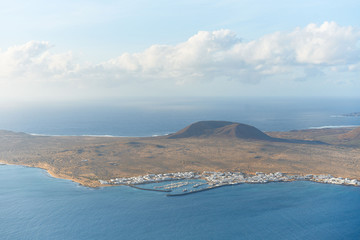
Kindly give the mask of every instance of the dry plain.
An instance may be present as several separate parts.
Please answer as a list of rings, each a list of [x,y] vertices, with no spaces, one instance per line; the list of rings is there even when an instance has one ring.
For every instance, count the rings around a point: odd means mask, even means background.
[[[0,161],[4,163],[37,167],[45,169],[53,176],[72,180],[86,186],[95,187],[100,186],[98,179],[105,179],[143,175],[150,173],[165,173],[183,171],[238,171],[246,173],[253,173],[258,171],[267,173],[278,171],[291,174],[330,174],[337,177],[346,177],[360,179],[360,128],[350,128],[303,130],[284,132],[271,132],[263,133],[251,126],[226,122],[219,126],[211,122],[201,122],[208,125],[194,124],[170,136],[150,137],[99,137],[77,136],[37,136],[7,131],[0,131]]]

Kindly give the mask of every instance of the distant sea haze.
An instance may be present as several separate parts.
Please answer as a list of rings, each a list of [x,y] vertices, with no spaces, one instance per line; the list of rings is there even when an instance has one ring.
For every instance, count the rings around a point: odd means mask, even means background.
[[[263,131],[284,131],[301,129],[346,126],[360,126],[360,117],[332,117],[335,116],[359,111],[360,99],[278,99],[274,98],[254,99],[242,98],[222,99],[210,98],[208,99],[201,99],[169,101],[160,101],[150,104],[135,103],[130,105],[123,104],[107,103],[96,104],[88,103],[65,105],[52,105],[38,104],[21,107],[14,109],[0,109],[0,129],[44,135],[81,135],[122,136],[146,136],[163,135],[175,132],[194,122],[205,120],[219,120],[230,121],[248,124],[256,127]]]

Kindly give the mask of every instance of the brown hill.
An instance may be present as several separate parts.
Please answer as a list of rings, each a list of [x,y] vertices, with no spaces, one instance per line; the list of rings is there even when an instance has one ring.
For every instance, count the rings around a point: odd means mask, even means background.
[[[183,138],[207,138],[211,137],[230,138],[252,139],[255,140],[272,140],[273,138],[264,133],[258,129],[252,126],[244,124],[224,121],[201,121],[190,125],[187,127],[175,133],[168,136],[168,138],[172,139]]]
[[[359,140],[360,142],[360,127],[358,127],[346,133],[339,135],[338,138],[342,140],[350,141],[355,140]]]

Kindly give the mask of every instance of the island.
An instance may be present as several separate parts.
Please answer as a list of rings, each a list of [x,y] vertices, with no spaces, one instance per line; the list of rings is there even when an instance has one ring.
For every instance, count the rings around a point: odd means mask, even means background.
[[[340,116],[347,117],[360,117],[360,112],[352,112],[354,113],[343,114]]]
[[[286,132],[263,132],[255,127],[245,124],[223,121],[201,121],[192,124],[175,133],[164,136],[150,137],[105,137],[83,136],[39,136],[2,130],[0,132],[0,162],[7,164],[13,164],[46,169],[54,177],[69,179],[89,187],[124,185],[134,186],[146,183],[184,179],[203,179],[211,187],[244,183],[263,183],[277,181],[307,180],[320,182],[360,186],[360,128],[352,127],[320,129],[295,130]]]

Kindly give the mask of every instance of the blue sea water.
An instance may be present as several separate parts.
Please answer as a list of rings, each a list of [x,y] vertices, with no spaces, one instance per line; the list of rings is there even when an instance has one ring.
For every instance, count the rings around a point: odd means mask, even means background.
[[[165,197],[166,193],[143,191],[123,186],[107,188],[91,189],[66,180],[52,178],[44,170],[17,166],[0,165],[0,239],[183,239],[360,239],[360,188],[305,182],[259,184],[246,184],[225,187],[180,197]],[[360,125],[360,117],[338,117],[342,113],[359,112],[360,99],[322,99],[292,100],[276,99],[261,101],[235,99],[183,101],[143,106],[114,104],[80,105],[65,106],[53,105],[22,106],[14,110],[0,107],[0,129],[4,129],[31,133],[55,135],[98,135],[147,136],[173,132],[195,121],[204,120],[224,120],[241,122],[253,125],[265,131],[278,131],[326,126]]]
[[[0,104],[0,129],[31,133],[53,135],[104,135],[127,136],[140,136],[163,135],[177,131],[194,122],[204,120],[222,120],[238,122],[252,125],[264,131],[285,131],[297,129],[306,129],[312,127],[352,125],[360,125],[360,117],[340,117],[339,115],[355,112],[359,112],[360,99],[319,99],[315,98],[307,99],[265,98],[261,99],[245,98],[210,98],[208,99],[181,99],[170,101],[166,99],[145,100],[140,102],[127,100],[122,101],[118,100],[104,103],[50,103],[22,104],[18,106],[10,107]]]
[[[360,188],[305,182],[259,184],[247,184],[224,187],[204,192],[178,197],[166,197],[165,193],[144,191],[126,187],[118,187],[95,189],[84,188],[67,180],[51,178],[44,170],[17,166],[9,166],[1,165],[0,173],[0,239],[20,239],[136,239],[317,239],[360,239]]]

